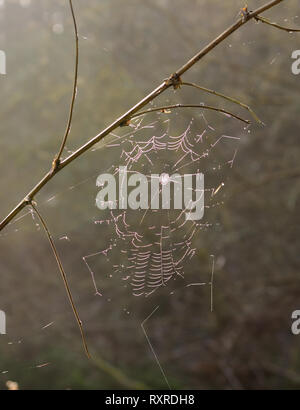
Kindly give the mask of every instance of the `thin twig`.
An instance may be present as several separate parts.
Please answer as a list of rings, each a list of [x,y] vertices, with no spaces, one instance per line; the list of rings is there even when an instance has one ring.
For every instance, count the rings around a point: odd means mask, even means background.
[[[169,81],[164,81],[144,98],[93,138],[92,138],[55,167],[50,170],[36,185],[19,203],[3,220],[0,224],[0,231],[18,215],[22,209],[28,205],[39,191],[61,170],[90,149],[93,146],[117,128],[123,123],[162,93],[167,89],[173,85]],[[238,29],[249,21],[265,11],[286,0],[273,0],[260,7],[254,11],[248,13],[247,19],[241,18],[222,33],[173,74],[180,77],[200,60]]]
[[[132,119],[148,113],[160,111],[163,112],[166,110],[181,108],[198,108],[211,110],[219,112],[237,119],[247,124],[250,124],[250,121],[242,118],[226,110],[219,108],[205,105],[197,104],[176,104],[172,105],[164,106],[152,108],[144,111],[139,112],[130,117]]]
[[[76,55],[75,56],[75,67],[74,76],[73,89],[70,107],[69,115],[67,124],[64,136],[62,140],[61,145],[59,151],[56,155],[52,163],[52,169],[56,169],[60,162],[61,156],[65,147],[68,136],[70,132],[72,122],[74,106],[77,92],[78,73],[79,55],[79,46],[78,31],[76,19],[73,7],[72,0],[69,0],[69,3],[73,21],[74,28],[75,42]]]
[[[49,229],[45,220],[38,209],[36,204],[32,201],[30,205],[34,211],[37,215],[42,225],[51,246],[54,255],[62,278],[64,283],[65,289],[67,293],[69,301],[78,325],[81,335],[84,349],[87,356],[91,360],[94,365],[112,377],[121,385],[127,388],[137,390],[142,390],[149,389],[149,387],[143,383],[131,379],[127,376],[119,369],[97,355],[91,356],[88,348],[86,339],[82,325],[82,322],[80,318],[76,307],[74,301],[67,278],[60,258]]]
[[[266,18],[265,18],[261,16],[257,15],[255,18],[255,20],[260,21],[262,21],[261,22],[276,28],[287,32],[289,33],[300,32],[300,29],[297,29],[285,27],[278,24],[274,22],[272,22]]]
[[[187,71],[196,63],[206,55],[213,49],[241,27],[249,21],[265,11],[277,5],[286,0],[274,0],[266,4],[253,11],[247,13],[246,19],[243,15],[239,19],[239,20],[218,36],[214,41],[210,43],[205,47],[178,70],[176,73],[179,76],[181,76]]]
[[[32,200],[30,204],[37,215],[41,223],[46,234],[51,247],[59,269],[65,288],[70,304],[77,322],[81,335],[84,349],[88,358],[91,359],[91,356],[89,352],[85,336],[82,325],[82,323],[75,305],[73,298],[63,266],[57,250],[51,234],[44,219],[38,209],[36,204]]]
[[[248,110],[252,116],[255,120],[257,122],[262,125],[263,125],[263,123],[249,106],[243,103],[235,98],[231,97],[207,88],[196,84],[191,82],[182,82],[182,85],[190,86],[198,89],[203,91],[220,97],[236,104]]]

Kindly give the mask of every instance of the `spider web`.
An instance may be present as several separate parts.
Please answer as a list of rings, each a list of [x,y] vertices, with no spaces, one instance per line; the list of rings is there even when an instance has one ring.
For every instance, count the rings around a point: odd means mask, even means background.
[[[149,121],[149,117],[137,120],[125,131],[111,135],[111,139],[105,146],[105,150],[111,152],[110,157],[118,158],[106,171],[117,175],[121,166],[126,167],[128,173],[143,172],[149,182],[154,174],[159,180],[158,189],[152,194],[160,196],[165,177],[178,172],[195,176],[199,171],[205,175],[204,196],[204,217],[198,221],[185,218],[186,209],[124,210],[112,210],[100,211],[100,216],[94,218],[93,222],[96,228],[95,234],[104,228],[109,232],[107,247],[85,254],[82,259],[90,275],[96,296],[116,304],[115,288],[123,289],[127,294],[131,293],[136,298],[145,297],[148,302],[143,308],[129,300],[123,310],[128,315],[137,315],[140,319],[140,326],[166,386],[171,388],[168,372],[153,341],[152,322],[163,313],[161,306],[165,304],[169,298],[177,298],[186,293],[197,295],[197,289],[202,288],[208,289],[209,311],[214,311],[214,282],[215,266],[221,261],[214,254],[210,255],[209,268],[190,269],[207,231],[220,229],[219,208],[223,205],[229,176],[235,161],[241,136],[249,132],[248,128],[238,130],[238,134],[219,132],[227,128],[222,121],[220,126],[212,126],[203,112],[191,119],[185,118],[174,112],[169,115],[159,114],[153,115],[153,121]],[[93,150],[96,154],[104,148],[102,143]],[[133,310],[145,311],[144,318]],[[123,293],[118,293],[117,298],[124,299]],[[109,286],[110,280],[114,285]]]
[[[172,303],[186,294],[196,297],[203,295],[208,312],[214,311],[214,275],[222,261],[213,252],[206,266],[199,266],[193,261],[197,258],[208,231],[220,231],[219,209],[223,206],[229,177],[235,161],[240,140],[248,130],[238,128],[235,136],[232,130],[232,120],[220,118],[220,122],[213,116],[216,125],[212,126],[209,118],[202,112],[193,118],[174,112],[166,114],[161,113],[137,119],[128,127],[121,128],[118,133],[113,133],[89,152],[85,162],[90,165],[83,171],[73,166],[53,184],[49,184],[39,195],[37,199],[40,208],[46,216],[51,229],[70,279],[83,280],[82,271],[85,275],[83,292],[87,301],[93,293],[99,301],[94,307],[96,328],[103,329],[103,322],[99,320],[99,315],[110,315],[112,310],[124,315],[124,329],[131,329],[132,333],[140,326],[151,353],[166,385],[171,388],[170,371],[163,362],[159,346],[155,346],[155,322],[166,315],[164,303]],[[158,175],[159,181],[157,195],[161,194],[164,176],[176,173],[194,175],[199,172],[205,174],[204,197],[204,217],[200,220],[187,220],[185,216],[187,209],[111,210],[99,210],[94,204],[99,189],[96,185],[97,177],[106,172],[117,176],[120,166],[126,166],[128,174],[143,173],[150,182],[152,175]],[[10,236],[17,234],[31,224],[37,235],[43,235],[40,224],[32,212],[26,210],[0,236],[2,240],[11,242]],[[61,314],[58,322],[55,316],[42,314],[39,327],[35,327],[35,335],[50,331],[55,332],[56,323],[59,329],[69,315]],[[25,335],[8,338],[8,346],[19,346],[30,343],[30,337]],[[47,356],[29,365],[30,369],[48,369],[52,363]],[[69,209],[70,216],[65,214],[60,220],[59,214],[62,209]],[[74,269],[74,254],[77,261],[81,258],[82,268],[78,265]],[[7,368],[2,368],[3,377],[7,378]],[[115,329],[118,336],[124,333],[119,329]],[[79,267],[80,277],[75,273]],[[72,151],[67,149],[65,156]],[[227,125],[227,133],[219,132],[225,130]],[[80,209],[75,205],[80,202]]]
[[[134,296],[149,296],[159,288],[167,285],[169,281],[184,280],[186,264],[193,258],[197,250],[195,239],[200,232],[215,225],[210,217],[211,211],[223,204],[222,194],[228,169],[232,168],[237,151],[237,143],[241,137],[219,134],[208,122],[202,112],[195,127],[194,119],[190,120],[182,133],[172,131],[171,119],[161,119],[145,124],[145,118],[134,122],[130,131],[123,135],[113,134],[114,141],[106,145],[106,149],[117,150],[120,162],[109,167],[109,171],[116,176],[121,166],[126,167],[129,174],[143,171],[150,183],[153,173],[159,180],[159,185],[153,193],[154,197],[161,195],[164,175],[168,176],[180,172],[194,176],[200,172],[205,172],[206,182],[203,194],[205,198],[205,215],[203,220],[195,221],[186,219],[187,209],[177,210],[111,210],[103,217],[104,210],[94,224],[101,226],[106,225],[110,227],[111,237],[107,248],[83,256],[83,260],[91,276],[96,295],[102,296],[102,291],[97,282],[98,275],[95,259],[104,258],[111,261],[113,270],[108,277],[117,276],[123,282],[130,285]],[[123,256],[119,263],[114,263],[114,249]],[[222,160],[218,159],[222,150]]]

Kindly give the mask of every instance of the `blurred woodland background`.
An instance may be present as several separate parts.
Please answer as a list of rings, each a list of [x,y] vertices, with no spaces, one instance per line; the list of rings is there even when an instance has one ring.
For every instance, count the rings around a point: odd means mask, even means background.
[[[141,327],[143,320],[159,305],[159,310],[147,323],[147,331],[172,388],[219,389],[300,388],[300,338],[291,333],[291,312],[300,308],[299,255],[300,147],[299,143],[300,77],[291,73],[292,52],[300,48],[300,35],[283,32],[264,24],[251,21],[221,44],[182,78],[238,98],[252,107],[266,125],[262,127],[254,123],[248,132],[238,122],[215,113],[206,113],[209,122],[224,134],[241,136],[233,168],[228,173],[221,204],[210,221],[214,227],[199,232],[194,242],[196,253],[185,267],[185,277],[198,277],[200,282],[209,280],[212,266],[211,255],[215,255],[214,312],[210,313],[210,291],[208,287],[189,287],[171,297],[168,291],[158,292],[151,298],[134,298],[120,278],[110,277],[113,263],[120,263],[121,253],[109,261],[100,258],[93,264],[97,283],[104,296],[96,296],[90,273],[81,257],[106,249],[114,234],[111,227],[94,224],[101,212],[95,207],[96,177],[120,159],[113,149],[90,151],[58,174],[40,193],[36,199],[54,237],[70,282],[96,364],[89,363],[82,350],[81,341],[54,259],[43,231],[27,210],[0,234],[0,308],[7,314],[7,335],[0,337],[0,389],[9,380],[17,381],[22,389],[97,389],[141,387],[167,388]],[[244,4],[236,0],[73,0],[78,24],[80,53],[78,91],[72,128],[64,157],[88,140],[154,88],[234,21]],[[0,77],[2,101],[0,112],[0,213],[3,218],[48,169],[61,141],[69,109],[74,69],[74,37],[70,12],[67,0],[2,0],[0,8],[0,48],[7,54],[7,74]],[[227,109],[251,119],[248,112],[233,104],[186,87],[178,91],[169,90],[154,103],[178,102],[198,104],[202,102]],[[264,15],[287,26],[300,28],[299,0],[287,0]],[[153,115],[159,122],[169,117],[175,135],[178,124],[178,135],[194,117],[193,127],[201,133],[203,122],[196,110],[185,109],[176,113]],[[250,10],[264,4],[262,0],[248,0]]]

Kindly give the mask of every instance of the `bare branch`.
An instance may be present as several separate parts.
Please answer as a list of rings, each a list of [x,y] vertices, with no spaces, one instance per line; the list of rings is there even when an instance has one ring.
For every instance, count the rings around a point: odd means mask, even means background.
[[[281,30],[285,31],[289,33],[300,32],[300,29],[297,29],[285,27],[278,24],[274,22],[272,22],[268,19],[261,16],[256,16],[255,19],[257,21],[259,21],[266,24]]]
[[[190,86],[198,89],[203,91],[220,97],[236,104],[248,110],[252,116],[255,120],[257,122],[262,125],[264,124],[258,117],[255,113],[249,106],[234,98],[204,87],[198,85],[194,83],[188,82],[182,82],[182,85]]]
[[[70,107],[69,115],[67,124],[64,136],[62,140],[61,145],[59,151],[56,155],[52,163],[52,169],[56,169],[59,164],[62,153],[65,147],[68,136],[70,132],[72,121],[74,107],[77,91],[78,74],[79,52],[79,44],[77,24],[72,2],[72,0],[69,0],[69,3],[73,21],[74,28],[75,44],[76,53],[75,58],[75,67],[74,76],[73,89]]]
[[[197,54],[193,57],[176,72],[177,76],[181,76],[188,70],[196,63],[206,55],[213,49],[227,38],[234,32],[238,30],[239,28],[258,15],[271,8],[286,0],[274,0],[255,10],[256,11],[247,12],[246,16],[242,15],[238,21],[231,26],[218,36],[215,40],[210,43],[205,47]]]
[[[70,304],[77,322],[81,335],[84,349],[88,358],[92,360],[92,362],[95,366],[103,371],[112,377],[121,385],[127,388],[137,390],[143,390],[148,389],[148,386],[140,382],[131,379],[126,376],[122,371],[105,360],[97,355],[90,355],[81,321],[76,307],[74,301],[68,282],[67,277],[53,239],[49,229],[44,218],[41,214],[37,207],[37,203],[31,202],[31,206],[34,211],[38,217],[42,225],[47,237],[56,260],[61,276],[63,280]]]
[[[148,113],[160,111],[160,112],[164,112],[168,110],[180,108],[195,108],[206,109],[216,111],[232,117],[241,121],[247,124],[250,124],[250,121],[242,118],[226,110],[220,108],[199,104],[174,104],[172,105],[164,106],[152,108],[138,113],[133,115],[131,118],[132,119]]]
[[[129,118],[162,93],[173,85],[168,81],[164,81],[144,98],[102,131],[83,145],[63,161],[58,163],[55,168],[52,168],[37,184],[4,219],[0,224],[0,231],[18,215],[21,210],[31,202],[34,197],[59,171],[79,157],[87,151],[106,136],[116,129]],[[235,23],[228,28],[179,69],[174,74],[179,78],[200,60],[238,29],[249,21],[265,11],[268,10],[286,0],[273,0],[260,7],[254,11],[248,13],[246,18],[243,16]]]
[[[89,352],[85,336],[83,329],[81,320],[78,313],[76,306],[75,306],[73,298],[63,266],[57,250],[54,241],[45,221],[38,209],[36,204],[32,200],[30,204],[37,215],[43,227],[46,234],[52,250],[58,266],[65,288],[70,304],[77,322],[81,335],[84,349],[88,358],[91,359],[91,356]]]

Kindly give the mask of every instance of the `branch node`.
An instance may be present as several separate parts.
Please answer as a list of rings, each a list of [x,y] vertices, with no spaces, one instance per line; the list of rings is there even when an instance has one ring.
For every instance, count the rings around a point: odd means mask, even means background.
[[[169,78],[165,80],[166,85],[169,86],[173,86],[174,90],[181,88],[182,82],[182,80],[180,76],[175,72]]]
[[[58,168],[61,162],[61,161],[58,155],[56,155],[53,160],[52,162],[51,173],[54,173]]]
[[[244,5],[246,6],[241,9],[242,22],[244,23],[248,21],[250,17],[250,11],[248,9],[248,5]]]
[[[122,127],[129,126],[131,122],[131,120],[130,119],[126,119],[122,121],[119,126]]]
[[[28,196],[24,198],[24,203],[27,205],[31,205],[32,203],[32,198],[29,196]]]

